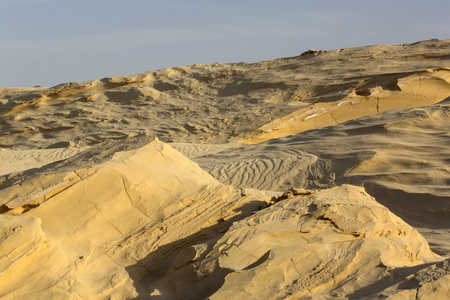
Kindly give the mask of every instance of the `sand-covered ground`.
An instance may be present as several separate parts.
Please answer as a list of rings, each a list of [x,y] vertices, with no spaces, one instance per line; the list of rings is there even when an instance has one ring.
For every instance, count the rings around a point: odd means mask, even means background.
[[[412,44],[371,46],[325,51],[307,51],[296,57],[278,59],[251,64],[243,63],[186,66],[78,83],[65,83],[54,87],[0,88],[0,299],[450,299],[450,40],[430,40]]]

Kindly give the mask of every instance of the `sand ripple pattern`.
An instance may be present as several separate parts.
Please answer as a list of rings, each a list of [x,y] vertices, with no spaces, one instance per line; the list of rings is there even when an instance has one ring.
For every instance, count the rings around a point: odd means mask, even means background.
[[[170,145],[185,156],[189,158],[193,158],[206,155],[218,153],[224,150],[230,149],[231,148],[240,146],[241,145],[225,144],[198,144],[178,143],[174,143]]]
[[[0,176],[20,171],[41,167],[54,162],[63,160],[73,156],[87,148],[85,147],[73,148],[43,149],[29,150],[8,150],[0,151]]]
[[[299,173],[305,173],[312,164],[316,161],[316,157],[312,155],[303,155],[299,156],[293,156],[281,159],[271,158],[263,158],[249,159],[213,167],[210,173],[224,183],[243,188],[252,188],[266,190],[276,190],[287,183],[294,184],[293,179],[298,177]]]

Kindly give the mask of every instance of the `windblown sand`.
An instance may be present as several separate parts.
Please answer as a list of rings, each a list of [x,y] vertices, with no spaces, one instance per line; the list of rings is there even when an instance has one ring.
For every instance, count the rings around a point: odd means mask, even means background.
[[[186,66],[78,83],[68,83],[49,88],[1,88],[0,96],[0,298],[8,299],[450,299],[450,40],[431,40],[398,46],[381,45],[326,51],[308,51],[296,57],[278,59],[252,64],[242,63]]]

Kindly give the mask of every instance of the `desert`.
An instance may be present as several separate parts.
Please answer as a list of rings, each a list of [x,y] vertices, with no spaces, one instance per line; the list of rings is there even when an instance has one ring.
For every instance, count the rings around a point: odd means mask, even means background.
[[[295,56],[252,63],[223,63],[182,66],[82,82],[69,82],[50,87],[0,88],[0,299],[450,299],[450,40],[433,39],[410,44],[392,45],[385,44],[330,50],[307,50]]]

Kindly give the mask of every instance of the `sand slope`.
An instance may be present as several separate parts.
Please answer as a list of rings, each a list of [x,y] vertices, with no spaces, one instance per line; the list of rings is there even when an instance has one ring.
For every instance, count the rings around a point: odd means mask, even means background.
[[[86,149],[82,147],[65,148],[24,150],[6,150],[0,151],[0,163],[2,166],[0,170],[0,175],[6,175],[11,173],[23,171],[35,168],[39,168],[58,161],[64,160],[77,154]]]
[[[282,191],[294,185],[310,188],[325,188],[347,183],[365,186],[369,193],[394,212],[419,229],[433,244],[433,249],[441,254],[450,255],[450,229],[448,225],[450,202],[450,171],[448,163],[450,159],[450,143],[448,129],[450,125],[450,101],[445,101],[434,105],[396,110],[373,116],[363,118],[320,130],[311,131],[254,145],[224,151],[220,153],[193,158],[202,167],[223,182],[237,186],[248,188],[259,188],[262,181],[265,188]]]
[[[265,125],[250,134],[255,136],[244,141],[247,143],[259,143],[274,138],[286,136],[313,129],[317,129],[337,124],[357,118],[381,113],[387,111],[400,108],[420,106],[437,103],[446,99],[450,93],[450,69],[431,69],[398,79],[395,87],[398,91],[385,90],[380,86],[363,90],[358,90],[341,100],[333,102],[318,103],[299,110]]]
[[[0,89],[0,299],[379,299],[446,299],[450,284],[450,214],[450,75],[450,41],[431,40],[407,45],[381,45],[326,51],[308,51],[297,57],[279,59],[252,64],[242,63],[186,66],[78,83],[67,83],[50,88]]]
[[[111,77],[80,83],[66,83],[50,88],[29,88],[25,89],[5,88],[0,89],[0,147],[20,149],[46,148],[58,143],[65,142],[80,146],[91,145],[107,139],[122,139],[141,134],[157,135],[163,142],[198,142],[221,143],[255,137],[255,130],[278,127],[278,119],[307,119],[308,129],[336,124],[329,113],[311,117],[316,114],[336,108],[333,117],[341,122],[393,108],[416,106],[434,103],[448,94],[448,85],[449,41],[431,40],[408,45],[378,45],[313,53],[252,64],[241,63],[229,64],[197,65],[164,69],[135,75]],[[282,121],[284,127],[296,125]],[[379,105],[373,100],[380,97]]]

